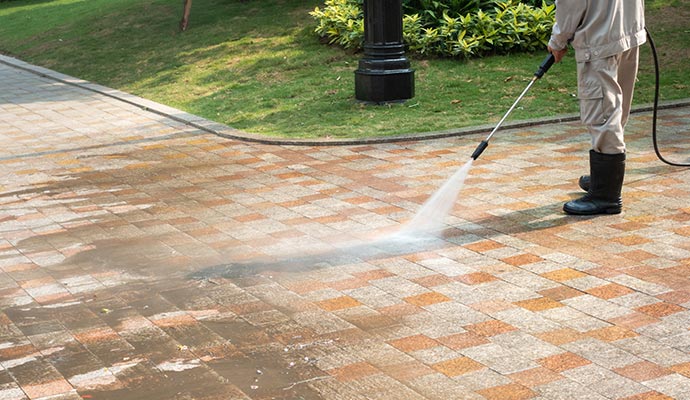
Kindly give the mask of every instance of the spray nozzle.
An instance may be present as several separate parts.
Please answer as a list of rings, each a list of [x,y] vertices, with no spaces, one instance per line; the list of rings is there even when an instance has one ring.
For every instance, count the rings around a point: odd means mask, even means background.
[[[484,140],[480,142],[480,143],[477,147],[473,153],[471,157],[472,159],[476,160],[488,146],[488,140]]]
[[[538,68],[534,75],[536,79],[540,79],[550,68],[554,63],[555,61],[555,57],[550,52],[549,55],[543,60],[541,64]]]

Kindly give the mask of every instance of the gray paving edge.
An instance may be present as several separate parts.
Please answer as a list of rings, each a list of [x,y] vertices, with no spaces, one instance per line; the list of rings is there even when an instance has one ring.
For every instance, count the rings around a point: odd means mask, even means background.
[[[437,139],[491,132],[495,125],[483,125],[439,131],[425,132],[410,134],[350,139],[295,139],[257,135],[241,131],[226,125],[219,123],[143,98],[124,92],[60,73],[56,71],[31,64],[12,57],[0,54],[0,63],[55,81],[74,86],[112,98],[184,124],[224,138],[242,141],[274,145],[311,146],[361,145]],[[502,125],[501,130],[521,128],[575,121],[579,120],[579,114],[565,114],[548,117],[507,122]],[[690,106],[690,99],[682,99],[660,103],[658,109],[666,109]],[[653,110],[652,104],[633,107],[632,113],[648,112]]]

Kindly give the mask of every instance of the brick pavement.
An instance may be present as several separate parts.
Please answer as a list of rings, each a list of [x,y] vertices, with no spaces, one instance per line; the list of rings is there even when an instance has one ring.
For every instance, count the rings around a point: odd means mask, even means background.
[[[588,399],[690,399],[690,170],[662,165],[651,151],[648,112],[634,115],[628,131],[629,157],[622,215],[574,218],[561,213],[562,203],[577,194],[575,178],[586,169],[587,135],[576,122],[500,131],[482,157],[475,162],[443,231],[414,240],[392,240],[385,235],[399,228],[468,158],[481,137],[475,135],[433,140],[344,146],[272,146],[222,138],[114,98],[0,64],[0,379],[0,399]],[[660,128],[673,158],[688,162],[690,108],[664,110]]]

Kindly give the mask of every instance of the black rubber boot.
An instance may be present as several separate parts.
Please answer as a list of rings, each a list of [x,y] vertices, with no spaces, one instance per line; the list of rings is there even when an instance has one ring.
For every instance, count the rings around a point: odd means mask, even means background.
[[[578,199],[567,202],[563,208],[566,213],[577,215],[614,214],[619,214],[622,210],[622,203],[621,194],[625,168],[625,153],[615,154],[604,154],[590,150],[590,184],[588,193]]]
[[[579,187],[586,192],[590,191],[589,190],[590,184],[590,175],[583,175],[579,178],[578,183]]]

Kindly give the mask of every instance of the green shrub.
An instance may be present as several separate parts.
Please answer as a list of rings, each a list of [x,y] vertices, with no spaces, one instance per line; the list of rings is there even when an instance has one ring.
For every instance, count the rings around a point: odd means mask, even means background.
[[[436,4],[430,13],[428,9],[418,13],[405,14],[403,18],[403,39],[410,52],[425,56],[455,57],[466,58],[521,51],[536,51],[546,47],[554,20],[555,10],[553,3],[544,2],[538,8],[517,0],[467,1],[462,2],[458,0],[456,6],[473,2],[478,8],[464,14],[455,12],[448,3],[444,5]],[[326,7],[322,10],[317,7],[311,14],[318,22],[316,33],[330,42],[351,49],[361,49],[364,36],[362,0],[325,0]],[[435,15],[439,10],[443,10],[440,15]],[[420,3],[426,0],[413,0]]]
[[[363,17],[362,0],[326,0],[324,10],[317,7],[310,13],[318,22],[315,32],[322,38],[327,38],[330,44],[336,44],[346,48],[361,48],[364,37],[364,24]]]

